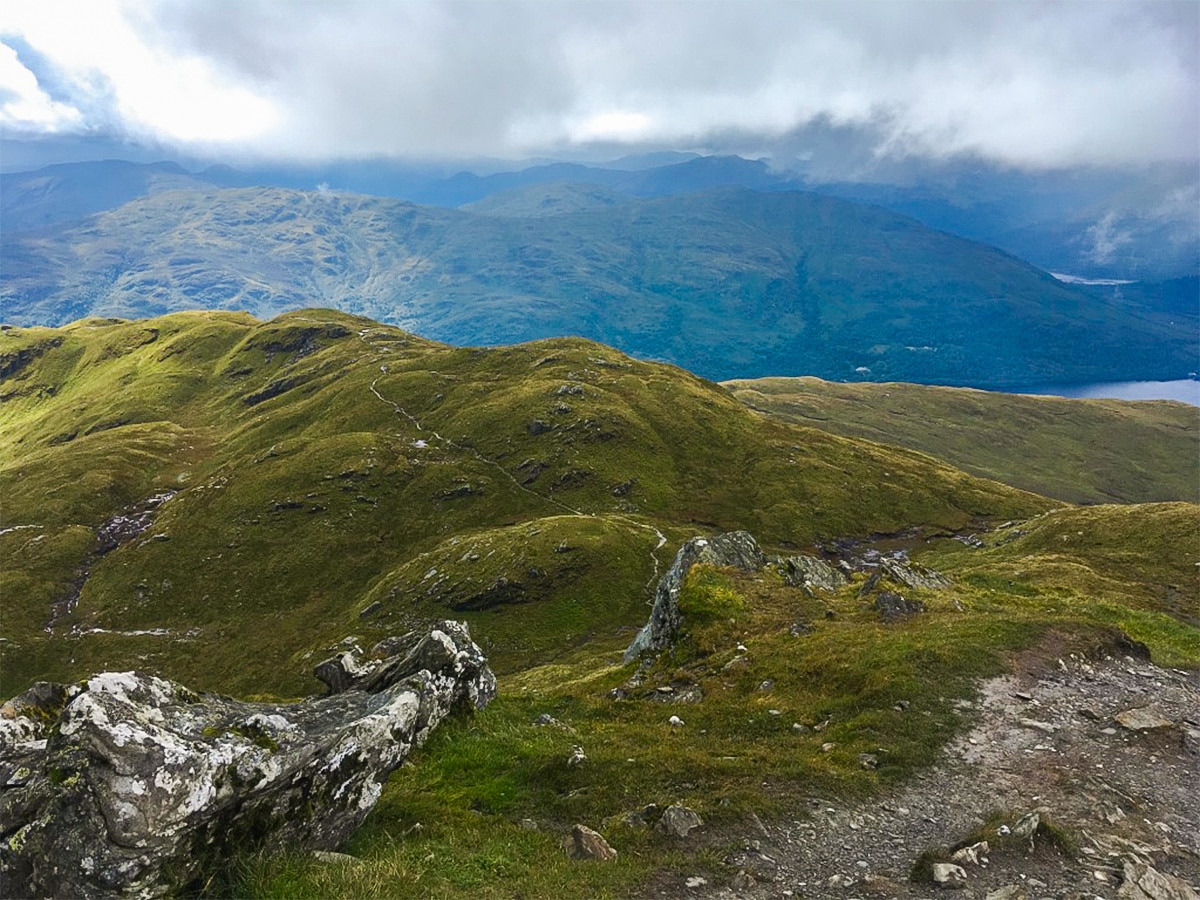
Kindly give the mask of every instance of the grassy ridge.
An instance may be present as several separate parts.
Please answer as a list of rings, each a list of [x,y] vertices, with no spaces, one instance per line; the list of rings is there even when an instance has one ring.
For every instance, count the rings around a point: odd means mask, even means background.
[[[1080,619],[1117,625],[1136,639],[1147,622],[1166,616],[1194,627],[1200,626],[1200,572],[1194,559],[1200,550],[1200,518],[1196,504],[1166,503],[1142,505],[1063,509],[999,530],[980,553],[964,553],[956,549],[943,549],[936,562],[960,572],[967,582],[989,590],[1002,605],[1026,603],[1032,597],[1034,607],[1059,605],[1059,611],[1070,615],[1072,605],[1086,597]],[[1161,652],[1187,660],[1197,651],[1194,634],[1187,642]]]
[[[974,474],[1072,503],[1150,502],[1200,499],[1200,411],[1186,404],[1164,401],[1067,400],[1063,398],[999,394],[974,390],[895,383],[875,385],[828,382],[813,378],[767,378],[724,383],[739,400],[780,420],[824,429],[839,434],[907,447],[937,457]]]
[[[571,338],[493,349],[449,348],[343,313],[308,309],[264,323],[236,313],[189,313],[142,321],[87,320],[62,328],[0,331],[0,590],[4,611],[0,671],[6,696],[37,678],[68,680],[102,669],[139,668],[222,693],[287,696],[315,691],[311,669],[348,635],[361,646],[433,618],[464,618],[500,673],[500,697],[479,715],[450,724],[392,780],[375,812],[347,848],[355,859],[332,865],[285,855],[238,860],[214,894],[263,897],[625,897],[665,871],[728,879],[722,857],[745,843],[748,815],[793,815],[805,796],[864,795],[928,765],[957,727],[979,678],[1003,671],[1007,656],[1048,639],[1081,652],[1112,650],[1115,628],[1145,643],[1160,664],[1200,666],[1195,559],[1200,507],[1185,503],[1073,508],[956,470],[920,453],[769,419],[746,408],[724,389],[668,366],[636,362],[605,346]],[[812,594],[786,584],[780,572],[743,573],[697,566],[683,587],[684,633],[634,684],[620,653],[646,618],[653,584],[687,536],[747,527],[773,552],[811,551],[834,537],[888,538],[951,577],[947,590],[902,589],[928,611],[888,625],[862,597],[866,572],[836,592]],[[692,806],[709,825],[687,848],[623,817],[649,803]],[[171,489],[146,532],[102,555],[96,531],[112,516]],[[569,864],[559,843],[575,821],[600,829],[622,855],[612,866]],[[970,548],[948,536],[1010,520]],[[576,744],[588,761],[567,765]],[[76,607],[60,605],[81,585]]]
[[[239,314],[196,313],[132,322],[88,319],[61,329],[9,329],[0,336],[8,374],[3,383],[3,517],[5,574],[18,600],[6,614],[5,690],[33,679],[138,664],[197,685],[230,691],[298,694],[311,689],[311,658],[351,630],[367,641],[476,592],[512,598],[463,613],[496,648],[500,665],[528,664],[601,632],[614,641],[639,618],[655,572],[666,566],[676,543],[694,532],[748,527],[769,544],[800,547],[837,535],[896,531],[918,523],[934,530],[964,528],[980,517],[1011,518],[1048,508],[1041,498],[975,479],[920,455],[763,420],[714,385],[670,367],[636,362],[606,347],[574,338],[496,349],[447,348],[346,314],[307,310],[261,324]],[[164,490],[176,490],[146,534],[105,555],[81,553],[78,534]],[[514,598],[536,607],[555,626],[524,637],[505,617]],[[440,570],[433,599],[418,608],[397,587],[433,567]],[[475,565],[452,542],[487,533],[495,559]],[[46,637],[51,607],[82,583],[78,604]],[[539,544],[517,526],[532,522],[547,535]],[[366,619],[358,615],[378,599],[381,605]],[[563,543],[579,552],[553,553]]]
[[[860,796],[881,789],[932,763],[946,740],[966,722],[960,701],[970,699],[980,678],[1002,673],[1010,654],[1052,645],[1055,653],[1122,654],[1117,631],[1145,642],[1160,665],[1200,666],[1200,629],[1162,610],[1162,598],[1187,597],[1198,597],[1194,559],[1200,508],[1190,503],[1057,510],[990,536],[981,550],[948,540],[926,544],[918,556],[952,574],[949,590],[904,590],[927,605],[926,613],[888,625],[859,596],[865,574],[837,593],[809,597],[770,571],[754,575],[702,567],[693,570],[681,595],[686,631],[634,689],[627,684],[631,671],[600,644],[502,678],[500,698],[487,710],[438,734],[415,762],[394,776],[382,802],[347,849],[356,859],[335,867],[296,857],[257,858],[243,869],[237,889],[253,896],[507,897],[628,896],[655,876],[702,873],[718,885],[734,874],[720,860],[756,836],[748,815],[795,817],[810,798]],[[688,849],[626,818],[647,804],[677,802],[701,812],[707,827]],[[558,847],[562,836],[577,821],[599,828],[622,855],[612,868],[569,864]],[[589,757],[581,766],[566,763],[576,745]],[[859,755],[870,754],[876,768],[863,768]],[[550,726],[535,724],[544,713],[556,718]],[[611,690],[624,686],[629,694],[614,700]]]

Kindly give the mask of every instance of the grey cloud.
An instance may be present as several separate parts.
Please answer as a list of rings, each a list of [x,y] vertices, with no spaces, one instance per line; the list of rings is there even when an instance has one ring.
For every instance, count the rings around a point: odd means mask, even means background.
[[[137,26],[155,43],[209,59],[223,73],[279,105],[283,124],[251,150],[281,156],[518,156],[555,151],[585,154],[588,116],[617,112],[641,114],[646,127],[627,136],[627,149],[670,147],[720,152],[758,146],[772,153],[820,156],[820,146],[804,147],[805,133],[822,140],[837,131],[853,137],[864,167],[889,159],[973,156],[1016,167],[1119,164],[1196,159],[1200,142],[1199,5],[1192,3],[652,2],[269,2],[197,3],[168,0],[147,7]],[[621,135],[598,135],[596,141],[620,142]]]

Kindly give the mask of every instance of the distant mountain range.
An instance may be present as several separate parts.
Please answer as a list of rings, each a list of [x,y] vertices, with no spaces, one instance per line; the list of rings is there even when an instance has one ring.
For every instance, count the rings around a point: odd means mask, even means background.
[[[0,216],[5,231],[21,231],[81,218],[163,190],[245,187],[280,187],[310,191],[324,185],[334,191],[402,199],[425,205],[455,208],[504,192],[529,186],[568,183],[597,186],[630,196],[653,197],[731,186],[765,190],[797,189],[802,185],[792,177],[771,173],[765,163],[733,157],[701,157],[677,159],[675,153],[615,162],[612,167],[595,167],[569,163],[551,163],[483,175],[465,171],[447,176],[440,171],[386,164],[345,164],[326,169],[264,169],[240,171],[227,166],[213,166],[191,174],[175,163],[137,164],[120,160],[52,165],[34,172],[0,174]]]
[[[662,153],[621,159],[601,165],[554,162],[512,166],[499,171],[456,171],[446,165],[361,161],[312,166],[236,169],[221,164],[192,173],[171,162],[145,165],[116,161],[58,164],[32,172],[0,174],[0,220],[5,231],[23,230],[78,218],[115,207],[136,197],[174,188],[273,187],[312,190],[323,184],[337,191],[405,199],[420,204],[458,208],[514,189],[567,182],[601,188],[636,197],[657,197],[730,186],[766,191],[808,190],[848,200],[875,204],[915,218],[931,227],[994,245],[1049,271],[1087,277],[1152,281],[1195,276],[1200,272],[1200,182],[1193,166],[1161,167],[1152,172],[1117,173],[1094,171],[1026,173],[983,166],[945,165],[923,172],[895,173],[892,182],[833,181],[798,170],[775,170],[761,160]]]
[[[980,386],[1183,377],[1197,366],[1197,317],[1110,293],[1087,295],[998,250],[941,232],[886,210],[804,192],[727,188],[646,199],[591,185],[533,185],[489,197],[467,211],[333,192],[260,188],[172,190],[181,171],[121,169],[123,189],[151,191],[84,220],[47,221],[39,229],[3,229],[1,289],[5,320],[19,324],[59,324],[88,316],[144,317],[182,309],[242,309],[264,318],[298,307],[329,306],[393,323],[434,339],[469,345],[507,343],[561,335],[584,335],[645,358],[669,361],[714,378],[809,374],[848,380],[903,380]],[[85,208],[79,183],[67,181],[41,201],[62,211]]]

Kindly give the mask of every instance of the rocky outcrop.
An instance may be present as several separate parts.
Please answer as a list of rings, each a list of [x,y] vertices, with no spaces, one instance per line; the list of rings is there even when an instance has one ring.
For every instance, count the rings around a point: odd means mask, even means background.
[[[164,679],[132,672],[99,674],[76,686],[39,685],[0,707],[0,896],[153,897],[195,890],[224,869],[236,853],[260,849],[336,850],[374,807],[386,779],[449,713],[485,706],[495,694],[495,677],[463,624],[442,621],[426,634],[399,642],[404,653],[342,674],[341,693],[292,704],[247,703],[194,692]]]
[[[896,583],[913,589],[942,590],[951,587],[951,581],[943,574],[911,561],[885,557],[880,560],[880,571]]]
[[[1119,900],[1200,900],[1200,896],[1190,885],[1178,878],[1160,872],[1146,863],[1130,860],[1124,862],[1123,875],[1123,882],[1117,895]]]
[[[631,661],[644,652],[661,649],[670,643],[680,627],[681,615],[678,598],[688,572],[697,563],[734,567],[749,571],[758,571],[768,561],[749,532],[737,531],[722,534],[712,538],[697,537],[686,541],[677,553],[671,566],[658,583],[650,618],[624,653],[625,662]]]
[[[789,586],[797,587],[811,597],[818,591],[836,591],[850,583],[845,573],[821,558],[804,555],[782,557],[765,555],[749,532],[735,531],[709,538],[697,537],[686,542],[677,553],[671,566],[658,583],[650,618],[623,654],[627,663],[648,651],[658,651],[670,644],[680,629],[682,618],[679,602],[679,594],[691,568],[699,563],[758,572],[771,565]],[[905,554],[886,557],[874,550],[870,550],[853,565],[839,562],[846,572],[867,571],[871,573],[859,589],[858,596],[865,599],[880,591],[884,584],[913,589],[938,590],[947,588],[952,584],[946,576],[908,560]],[[885,621],[895,621],[925,610],[921,600],[910,600],[895,591],[882,590],[873,605]],[[798,622],[793,628],[793,634],[803,633],[807,627]]]
[[[800,587],[810,594],[815,589],[826,591],[834,591],[846,585],[848,581],[844,574],[823,560],[812,556],[799,555],[780,559],[779,564],[785,583],[791,586]]]
[[[933,590],[942,590],[951,586],[950,580],[940,573],[914,563],[886,558],[869,568],[874,570],[860,588],[857,595],[861,598],[866,598],[874,592],[888,587]]]

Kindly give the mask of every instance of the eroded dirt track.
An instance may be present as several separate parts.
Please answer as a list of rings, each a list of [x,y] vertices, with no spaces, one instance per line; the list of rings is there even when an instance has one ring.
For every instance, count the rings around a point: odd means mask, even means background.
[[[657,883],[649,896],[796,898],[937,897],[1078,900],[1082,898],[1190,898],[1200,881],[1200,678],[1113,651],[1090,658],[1069,654],[1059,658],[1044,650],[1015,660],[1011,674],[985,683],[973,708],[975,726],[946,749],[939,764],[888,796],[852,805],[815,797],[791,819],[758,828],[756,853],[749,854],[749,877],[737,876],[732,866],[724,885],[691,877]],[[978,861],[957,860],[966,880],[954,889],[909,879],[914,864],[924,851],[953,849],[974,833],[991,844]],[[1010,822],[1032,812],[1067,840],[1065,850],[1044,829],[1028,841],[997,833],[996,814]],[[1146,894],[1125,883],[1129,864],[1153,867],[1178,894]]]

